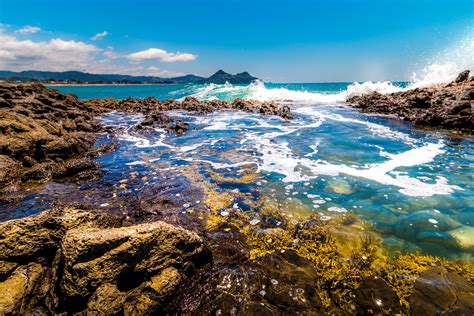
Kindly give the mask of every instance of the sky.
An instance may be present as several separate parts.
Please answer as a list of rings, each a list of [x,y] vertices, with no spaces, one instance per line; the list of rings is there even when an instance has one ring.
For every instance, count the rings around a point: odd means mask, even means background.
[[[474,25],[474,0],[338,0],[317,1],[301,0],[219,0],[114,0],[0,0],[0,70],[50,70],[54,71],[77,70],[95,73],[114,73],[168,77],[191,73],[207,77],[219,69],[232,73],[246,71],[268,82],[313,82],[406,80],[441,51],[454,46],[467,37],[472,44]]]

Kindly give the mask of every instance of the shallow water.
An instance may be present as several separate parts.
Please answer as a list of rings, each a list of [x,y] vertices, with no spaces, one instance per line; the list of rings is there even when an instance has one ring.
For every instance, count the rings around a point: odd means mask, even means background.
[[[474,192],[472,175],[474,170],[474,143],[469,139],[459,142],[452,141],[443,133],[420,131],[400,121],[380,116],[369,116],[335,102],[346,92],[349,84],[337,84],[264,86],[260,84],[248,86],[215,85],[203,86],[169,85],[149,86],[57,87],[63,92],[73,92],[81,98],[102,97],[142,97],[153,95],[161,99],[194,95],[203,99],[218,98],[227,100],[239,97],[279,100],[296,99],[300,101],[289,103],[296,118],[289,122],[276,118],[236,112],[219,112],[204,116],[175,112],[171,114],[182,117],[192,128],[184,136],[176,136],[159,129],[147,135],[132,134],[130,128],[142,119],[141,115],[107,114],[101,117],[105,124],[127,128],[119,137],[121,148],[108,155],[98,158],[104,170],[106,181],[117,183],[132,174],[151,179],[153,170],[166,170],[180,175],[190,167],[208,181],[216,182],[222,190],[236,190],[250,193],[256,199],[264,197],[283,208],[306,214],[320,213],[324,220],[344,212],[352,212],[371,223],[382,234],[386,248],[392,252],[402,250],[415,251],[471,261],[474,253]],[[248,181],[232,181],[221,178],[239,178],[250,174],[257,174]],[[237,201],[235,206],[255,212],[243,201]],[[23,203],[30,203],[35,198],[30,196]],[[29,208],[27,214],[36,211]],[[105,137],[98,142],[108,141]]]

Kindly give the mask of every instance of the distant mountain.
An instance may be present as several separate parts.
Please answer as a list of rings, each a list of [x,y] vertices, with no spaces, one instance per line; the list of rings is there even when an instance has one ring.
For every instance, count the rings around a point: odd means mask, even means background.
[[[237,75],[232,75],[223,71],[224,70],[218,70],[217,72],[206,79],[205,78],[204,83],[208,83],[223,84],[227,82],[231,83],[232,84],[247,84],[252,82],[253,81],[258,79],[258,78],[251,76],[248,72],[244,72],[236,74]]]
[[[234,84],[248,84],[258,78],[251,76],[248,72],[244,72],[233,75],[220,70],[211,76],[206,78],[190,74],[188,75],[170,78],[164,78],[152,76],[135,76],[115,74],[94,74],[77,71],[56,72],[46,71],[23,71],[19,72],[7,71],[0,71],[0,79],[14,81],[34,81],[47,82],[54,81],[76,83],[161,83],[190,83],[194,84],[209,83],[222,84],[226,82]]]

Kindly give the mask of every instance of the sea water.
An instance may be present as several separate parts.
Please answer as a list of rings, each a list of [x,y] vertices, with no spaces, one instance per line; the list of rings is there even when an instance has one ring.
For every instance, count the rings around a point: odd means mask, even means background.
[[[390,251],[415,251],[471,261],[474,250],[474,144],[470,138],[454,141],[444,132],[420,130],[400,120],[380,115],[367,115],[345,105],[344,101],[350,96],[375,91],[386,93],[408,89],[409,83],[346,83],[276,84],[257,82],[248,85],[141,85],[119,86],[70,86],[56,87],[62,92],[75,93],[80,99],[111,97],[117,98],[154,96],[160,99],[181,99],[189,95],[204,100],[218,99],[231,101],[237,98],[284,102],[288,104],[296,117],[289,122],[276,117],[226,111],[203,115],[172,111],[170,115],[182,117],[192,127],[184,136],[177,136],[159,129],[145,136],[134,134],[131,130],[143,117],[139,115],[112,113],[101,116],[105,125],[125,127],[119,138],[121,148],[98,159],[110,180],[116,180],[130,173],[147,175],[153,170],[168,170],[177,174],[186,166],[191,166],[210,181],[213,171],[228,177],[237,177],[250,168],[258,173],[259,179],[248,184],[226,183],[224,189],[258,192],[258,196],[274,200],[279,205],[289,205],[299,212],[306,214],[317,214],[326,220],[341,213],[354,213],[371,224],[384,238],[385,247]]]

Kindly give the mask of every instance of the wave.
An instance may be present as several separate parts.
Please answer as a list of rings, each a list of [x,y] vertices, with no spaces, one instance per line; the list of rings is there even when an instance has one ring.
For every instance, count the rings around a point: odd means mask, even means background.
[[[453,81],[460,72],[467,69],[474,69],[474,56],[471,51],[474,51],[474,37],[471,32],[454,46],[433,57],[421,71],[412,73],[411,80],[404,88],[390,81],[378,82],[354,82],[348,85],[341,91],[329,91],[319,92],[304,90],[304,87],[295,90],[282,87],[268,87],[261,81],[256,81],[246,86],[240,86],[227,83],[222,85],[214,84],[210,84],[194,88],[191,95],[199,99],[206,100],[218,99],[231,101],[237,98],[249,99],[263,101],[270,101],[287,102],[307,104],[336,104],[346,102],[349,98],[377,92],[383,94],[405,91],[412,89],[447,83]]]
[[[351,83],[345,90],[338,92],[313,92],[305,90],[292,90],[285,88],[272,88],[266,87],[263,81],[257,80],[246,86],[235,86],[228,83],[223,85],[209,84],[195,89],[192,96],[202,100],[210,100],[217,99],[231,101],[237,98],[241,98],[249,100],[267,101],[288,102],[306,104],[326,104],[343,103],[350,97],[374,92],[385,93],[390,93],[404,90],[402,88],[390,82],[377,82]]]

